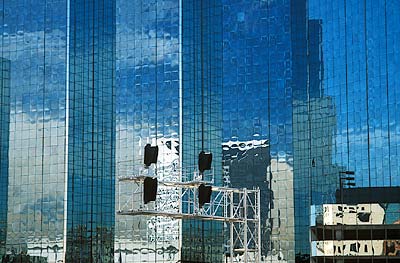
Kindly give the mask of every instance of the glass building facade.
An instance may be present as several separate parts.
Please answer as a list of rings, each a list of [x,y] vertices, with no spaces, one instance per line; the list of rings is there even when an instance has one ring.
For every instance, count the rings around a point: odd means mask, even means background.
[[[211,0],[201,1],[191,0],[182,2],[182,125],[182,166],[187,170],[195,170],[197,166],[199,153],[203,151],[212,153],[212,173],[204,172],[203,179],[207,181],[213,181],[214,185],[221,185],[222,177],[222,152],[221,147],[222,85],[222,6],[220,1]],[[224,237],[223,224],[219,222],[192,220],[182,221],[182,262],[218,262],[223,261],[224,249],[223,251]]]
[[[157,1],[117,0],[117,18],[116,37],[117,41],[116,74],[116,176],[124,176],[145,173],[163,180],[175,181],[179,180],[180,152],[180,92],[181,88],[180,61],[180,1]],[[177,262],[180,258],[179,242],[180,238],[180,222],[169,218],[141,216],[136,217],[124,216],[118,216],[116,221],[115,250],[115,262]],[[152,167],[147,170],[143,169],[144,147],[148,143],[159,147],[158,161],[156,170]],[[159,192],[171,211],[177,211],[179,207],[176,201],[178,194],[177,190],[163,189]],[[116,194],[124,200],[129,200],[129,185],[122,185]]]
[[[118,0],[117,5],[117,27],[116,134],[116,167],[117,176],[123,176],[143,173],[153,175],[162,180],[193,180],[193,174],[197,166],[198,155],[202,150],[213,153],[213,172],[204,174],[206,178],[220,184],[222,176],[221,122],[222,94],[222,7],[219,1],[136,1]],[[209,223],[193,220],[185,222],[161,217],[140,217],[118,216],[116,224],[115,261],[128,262],[175,262],[179,260],[183,262],[213,262],[222,260],[224,236],[222,224]],[[148,143],[159,146],[159,154],[156,169],[143,169],[144,146]],[[180,192],[161,187],[160,196],[172,211],[178,211],[179,205],[176,200]],[[122,186],[116,194],[124,200],[129,200],[129,188]]]
[[[3,262],[95,262],[110,261],[113,256],[114,206],[114,146],[115,127],[114,123],[115,33],[115,3],[111,1],[1,1],[1,35],[1,177],[1,255]]]
[[[4,83],[4,63],[6,59],[9,64],[9,88],[8,97],[2,84],[2,107],[2,132],[6,126],[9,133],[7,147],[3,150],[3,143],[6,138],[2,136],[2,151],[6,156],[2,156],[2,164],[8,161],[8,166],[1,166],[2,182],[9,182],[2,185],[2,199],[8,203],[1,203],[2,212],[7,220],[2,242],[10,260],[27,256],[40,262],[46,259],[53,261],[63,259],[64,211],[64,198],[66,119],[66,51],[67,13],[65,1],[40,2],[28,4],[24,1],[1,1],[1,29],[2,83]]]
[[[101,0],[103,1],[84,1],[70,2],[69,9],[69,31],[68,62],[67,104],[66,119],[67,123],[66,150],[67,177],[65,182],[66,188],[66,236],[64,236],[66,244],[65,262],[109,262],[113,259],[115,215],[115,171],[115,56],[116,47],[115,42],[115,1]]]
[[[400,115],[400,88],[396,74],[399,70],[400,20],[400,0],[201,0],[83,0],[10,1],[0,0],[0,106],[0,256],[7,260],[29,257],[32,262],[217,262],[225,260],[227,234],[222,224],[197,221],[180,221],[163,217],[139,217],[115,216],[116,196],[128,199],[129,188],[117,188],[116,177],[139,174],[155,175],[162,180],[185,180],[195,169],[199,152],[203,150],[213,154],[213,169],[205,174],[205,179],[213,179],[215,184],[234,187],[260,188],[262,201],[261,222],[263,260],[267,262],[308,262],[310,253],[310,208],[338,202],[336,193],[340,186],[340,171],[355,171],[355,187],[399,187]],[[148,169],[143,168],[144,147],[148,143],[160,147],[157,165]],[[159,196],[172,211],[178,211],[179,190],[159,188]]]
[[[223,55],[223,131],[224,175],[227,184],[233,187],[260,187],[262,202],[262,253],[264,257],[268,255],[270,260],[286,260],[294,257],[293,153],[293,122],[292,111],[294,63],[292,64],[291,1],[223,1],[224,8],[223,19],[223,40],[224,44]]]
[[[8,194],[7,190],[8,182],[8,165],[9,133],[10,99],[10,64],[9,60],[2,58],[0,60],[1,66],[0,93],[0,153],[0,188],[1,192],[0,197],[0,210],[1,208],[0,217],[0,253],[1,255],[5,254],[6,245],[7,223],[7,206]]]
[[[355,171],[355,187],[395,187],[399,185],[398,151],[399,109],[399,90],[395,75],[398,57],[399,29],[395,22],[400,18],[398,9],[399,1],[352,1],[347,0],[334,2],[316,1],[308,1],[306,8],[307,17],[308,55],[308,68],[307,110],[299,110],[308,115],[308,136],[303,137],[309,144],[308,157],[304,163],[303,170],[304,174],[308,173],[308,186],[297,192],[308,192],[310,205],[318,205],[334,202],[335,190],[339,188],[339,172],[348,171]],[[309,245],[297,239],[296,246],[297,252],[304,254],[309,252]],[[309,212],[295,216],[304,223],[309,220]],[[297,232],[299,237],[305,233],[300,222]],[[299,178],[299,185],[307,185],[304,180]],[[317,102],[324,104],[315,107]],[[299,198],[298,203],[305,203]],[[321,87],[316,91],[317,84]],[[300,152],[304,152],[300,147]]]
[[[224,1],[224,39],[223,110],[224,172],[228,184],[242,186],[246,175],[252,177],[247,184],[251,186],[258,185],[254,180],[266,183],[263,198],[265,198],[263,234],[263,253],[268,261],[284,260],[290,262],[307,262],[310,251],[309,238],[310,206],[337,202],[335,195],[339,185],[339,171],[355,171],[355,187],[397,187],[399,172],[397,165],[398,129],[398,89],[395,77],[399,28],[394,21],[399,20],[398,1],[340,1],[302,0],[298,1]],[[269,167],[256,166],[261,155],[252,155],[256,144],[261,145],[266,142],[269,148],[263,162]],[[239,162],[245,169],[241,172],[236,168]],[[257,177],[255,171],[256,167],[260,169]],[[252,165],[246,164],[250,158]]]

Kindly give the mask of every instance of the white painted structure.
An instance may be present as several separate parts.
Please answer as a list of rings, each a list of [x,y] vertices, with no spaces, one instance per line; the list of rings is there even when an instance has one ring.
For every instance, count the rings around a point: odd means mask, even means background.
[[[158,181],[158,191],[156,201],[148,204],[144,204],[143,197],[143,185],[145,177],[150,177],[151,171],[144,168],[140,174],[132,176],[119,177],[119,188],[124,187],[125,191],[130,188],[131,194],[118,195],[118,209],[117,214],[121,216],[153,216],[177,219],[193,219],[219,221],[227,223],[229,227],[230,237],[229,248],[231,257],[226,258],[232,263],[235,262],[256,263],[261,262],[260,204],[260,189],[242,189],[212,186],[212,195],[211,202],[200,208],[198,202],[198,188],[201,184],[212,185],[213,181],[201,181],[198,171],[187,173],[178,169],[182,176],[181,178],[188,178],[193,180],[178,181],[176,180],[171,181],[163,180]],[[156,176],[159,178],[168,178],[168,176]]]

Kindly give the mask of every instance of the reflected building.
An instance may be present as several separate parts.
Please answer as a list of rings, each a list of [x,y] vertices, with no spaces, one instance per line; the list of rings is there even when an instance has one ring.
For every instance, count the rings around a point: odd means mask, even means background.
[[[323,54],[324,73],[321,77],[324,89],[324,96],[330,97],[336,109],[336,126],[332,143],[332,162],[343,170],[355,171],[355,182],[357,187],[371,187],[398,186],[398,178],[397,155],[395,150],[398,146],[396,131],[398,127],[398,97],[399,90],[397,81],[394,73],[398,67],[396,46],[399,40],[396,36],[400,28],[394,23],[400,15],[396,8],[400,2],[396,1],[377,2],[373,1],[337,1],[330,6],[319,0],[310,0],[307,7],[309,19],[321,21],[322,27],[321,47]],[[335,179],[339,182],[338,175]]]
[[[308,19],[307,22],[307,63],[308,71],[305,75],[308,79],[308,83],[305,90],[297,90],[297,94],[293,99],[293,139],[295,160],[294,163],[294,189],[296,260],[301,262],[308,261],[309,253],[309,244],[303,240],[309,240],[309,233],[308,229],[310,214],[310,205],[329,203],[333,202],[335,197],[334,193],[338,185],[336,176],[339,170],[337,166],[332,163],[333,145],[334,134],[336,133],[337,122],[336,118],[337,114],[333,97],[324,95],[324,51],[322,46],[323,40],[323,24],[322,20],[314,19]],[[305,21],[295,26],[304,30],[298,31],[305,35]],[[306,5],[296,6],[305,13]]]
[[[307,72],[308,82],[304,89],[298,89],[295,102],[296,122],[294,126],[295,145],[295,184],[296,252],[298,262],[309,262],[308,255],[315,252],[315,245],[310,249],[308,242],[303,242],[311,237],[307,231],[309,215],[313,208],[336,203],[336,193],[340,187],[339,179],[340,172],[349,171],[355,172],[355,186],[366,191],[373,190],[377,187],[398,187],[398,169],[393,166],[397,155],[394,150],[398,144],[397,138],[392,135],[398,125],[396,109],[393,105],[398,105],[397,94],[398,88],[393,76],[397,63],[395,47],[398,29],[393,23],[399,16],[399,12],[392,9],[399,5],[398,1],[377,2],[373,1],[338,1],[331,4],[325,1],[308,1],[303,9],[307,15],[307,22],[300,25],[306,29],[308,68]],[[353,205],[377,204],[384,193],[377,191],[371,199],[357,202]],[[358,200],[359,191],[348,191],[347,196],[354,200]],[[358,262],[370,262],[367,253],[357,258]],[[354,238],[351,244],[347,242],[347,248],[364,245],[354,243]],[[368,242],[375,242],[371,237],[367,237]],[[386,263],[386,258],[375,259]],[[324,258],[325,262],[330,262],[331,258]],[[342,237],[336,237],[328,240],[337,240]]]
[[[293,244],[295,237],[295,226],[294,195],[293,186],[294,188],[293,160],[293,156],[286,156],[281,153],[281,154],[274,158],[271,158],[271,164],[269,168],[269,173],[268,182],[272,193],[271,196],[270,208],[268,222],[268,232],[270,236],[267,249],[268,249],[268,253],[265,258],[265,262],[293,262],[294,258],[294,253]]]
[[[267,185],[267,169],[271,164],[269,158],[269,144],[268,140],[260,141],[255,140],[251,141],[230,141],[222,144],[223,154],[223,172],[224,186],[239,188],[247,188],[251,189],[255,188],[259,188],[261,201],[264,205],[268,203],[272,194]],[[261,242],[261,246],[264,246],[268,243],[267,238],[269,238],[267,223],[269,217],[267,208],[266,209],[261,210],[261,231],[262,235]],[[266,251],[265,247],[261,250]]]
[[[354,188],[349,188],[336,191],[336,203],[327,203],[311,206],[310,223],[311,253],[311,262],[332,262],[339,260],[345,262],[398,262],[400,257],[400,252],[399,248],[400,240],[400,204],[399,187],[358,187]]]
[[[339,186],[339,171],[356,171],[356,187],[397,186],[399,170],[397,165],[398,129],[398,84],[394,75],[398,64],[396,47],[399,28],[394,21],[399,18],[398,1],[338,1],[332,2],[319,0],[299,1],[224,1],[224,62],[223,135],[224,143],[250,141],[256,139],[270,141],[270,163],[286,162],[284,177],[280,171],[270,169],[265,174],[272,174],[272,180],[267,182],[272,193],[270,204],[262,209],[271,210],[272,204],[279,212],[275,217],[279,218],[280,209],[293,210],[292,216],[286,216],[285,220],[291,221],[293,237],[288,244],[287,256],[281,256],[273,250],[272,242],[266,246],[276,255],[289,261],[308,262],[310,253],[309,236],[309,222],[310,206],[335,202],[335,193]],[[292,193],[279,191],[281,202],[275,202],[275,192],[272,185],[280,180],[289,186],[274,186],[280,189],[293,189]],[[283,235],[276,234],[277,242],[285,243]],[[272,213],[269,220],[274,221]]]
[[[310,154],[303,167],[309,170],[310,191],[309,196],[310,204],[317,206],[329,205],[337,201],[335,194],[340,191],[340,171],[355,171],[355,189],[345,189],[343,209],[371,204],[397,203],[395,194],[385,201],[379,200],[382,196],[377,189],[398,187],[399,170],[397,164],[398,155],[394,149],[398,148],[399,142],[395,131],[398,129],[398,110],[399,98],[395,71],[398,66],[396,46],[399,41],[397,35],[400,29],[395,22],[400,15],[397,9],[400,3],[396,1],[337,1],[329,6],[326,1],[310,0],[307,6],[308,22],[308,41],[310,46],[316,43],[311,34],[320,31],[320,45],[323,74],[315,74],[323,84],[323,98],[329,98],[334,109],[335,125],[329,124],[327,116],[321,123],[332,128],[327,144],[322,143],[328,139],[325,133],[315,133],[310,139]],[[362,262],[371,262],[371,246],[364,249],[364,244],[353,242],[355,240],[369,240],[374,243],[377,238],[362,238],[363,233],[359,232],[360,236],[352,241],[342,253],[350,253],[355,261]],[[310,74],[320,68],[309,50],[310,57],[309,82],[310,91],[306,100],[311,109],[315,96],[312,89],[317,81],[313,81]],[[399,259],[381,258],[373,258],[373,262],[397,262]],[[361,192],[376,192],[367,200],[360,200]],[[372,229],[381,229],[385,223],[375,222]],[[299,252],[305,254],[309,249],[305,246],[299,246]],[[372,247],[376,252],[383,244],[380,240],[381,245]],[[320,164],[330,169],[321,171]],[[321,25],[319,30],[316,21]],[[325,160],[318,160],[322,156]],[[355,246],[357,253],[353,253]],[[315,180],[316,173],[319,179]],[[322,150],[320,145],[325,145]]]
[[[265,170],[262,174],[266,182],[262,191],[269,193],[266,197],[266,203],[262,208],[263,214],[267,215],[266,229],[262,253],[267,261],[278,262],[294,262],[300,259],[295,254],[309,254],[308,243],[309,207],[312,189],[316,189],[326,180],[333,183],[331,188],[335,189],[336,180],[330,176],[320,177],[320,174],[332,174],[335,167],[332,163],[332,143],[336,123],[335,106],[332,98],[324,96],[324,67],[322,41],[322,21],[317,19],[309,19],[307,11],[307,1],[246,1],[224,1],[224,97],[224,142],[239,142],[251,140],[269,140],[268,157],[264,158]],[[233,175],[240,180],[252,172],[250,166]],[[319,160],[317,170],[310,173],[310,155]],[[319,148],[310,150],[311,138],[319,138],[312,143]],[[326,189],[322,188],[319,197],[316,193],[314,199],[322,198]],[[255,185],[249,182],[246,186],[251,188]],[[313,180],[315,186],[310,186]]]
[[[310,206],[320,204],[335,202],[335,192],[339,184],[337,178],[338,172],[342,169],[332,163],[333,140],[336,127],[336,110],[332,98],[323,96],[324,97],[310,99],[306,102],[297,100],[294,109],[294,150],[295,155],[294,170],[295,220],[296,246],[299,259],[303,258],[307,259],[309,254],[309,244],[303,240],[308,240],[309,236],[308,228],[310,215]]]

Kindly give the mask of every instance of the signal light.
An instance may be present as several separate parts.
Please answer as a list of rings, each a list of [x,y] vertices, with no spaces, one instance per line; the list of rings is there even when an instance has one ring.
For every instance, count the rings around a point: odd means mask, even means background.
[[[156,199],[157,194],[158,182],[157,178],[146,177],[144,180],[144,194],[143,198],[144,200],[144,204],[146,204],[150,202],[151,201],[155,201]]]
[[[144,163],[146,167],[149,167],[152,163],[156,164],[157,163],[158,153],[158,146],[152,146],[149,144],[147,144],[144,149],[145,149],[144,156]]]
[[[200,173],[202,173],[206,170],[210,170],[211,169],[212,159],[212,153],[206,153],[203,151],[202,150],[199,154],[198,161],[198,166]]]
[[[199,205],[200,209],[206,203],[210,203],[211,200],[212,188],[211,186],[207,186],[201,183],[198,189],[198,193]]]

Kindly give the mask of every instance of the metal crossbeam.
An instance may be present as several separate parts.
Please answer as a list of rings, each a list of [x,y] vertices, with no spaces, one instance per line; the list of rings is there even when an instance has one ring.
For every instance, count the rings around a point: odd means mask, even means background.
[[[212,182],[208,182],[203,180],[194,180],[181,182],[177,181],[159,181],[158,195],[156,201],[148,204],[144,204],[143,199],[143,186],[144,180],[149,175],[138,175],[136,176],[127,176],[119,178],[118,215],[133,216],[162,216],[177,219],[194,219],[225,222],[229,225],[230,236],[229,245],[229,262],[243,262],[247,263],[254,262],[260,262],[261,256],[260,205],[260,193],[259,189],[243,189],[212,186],[212,197],[210,203],[205,204],[203,207],[199,207],[198,200],[198,187],[202,184],[211,185]],[[168,176],[163,176],[163,178],[168,178]],[[121,193],[123,187],[123,196]]]
[[[153,210],[138,210],[134,211],[119,211],[118,214],[121,215],[127,215],[136,216],[140,215],[155,216],[161,216],[170,217],[176,219],[192,219],[211,220],[215,221],[232,222],[240,222],[240,220],[236,219],[232,219],[226,218],[222,216],[216,216],[199,214],[179,213],[165,212]]]

